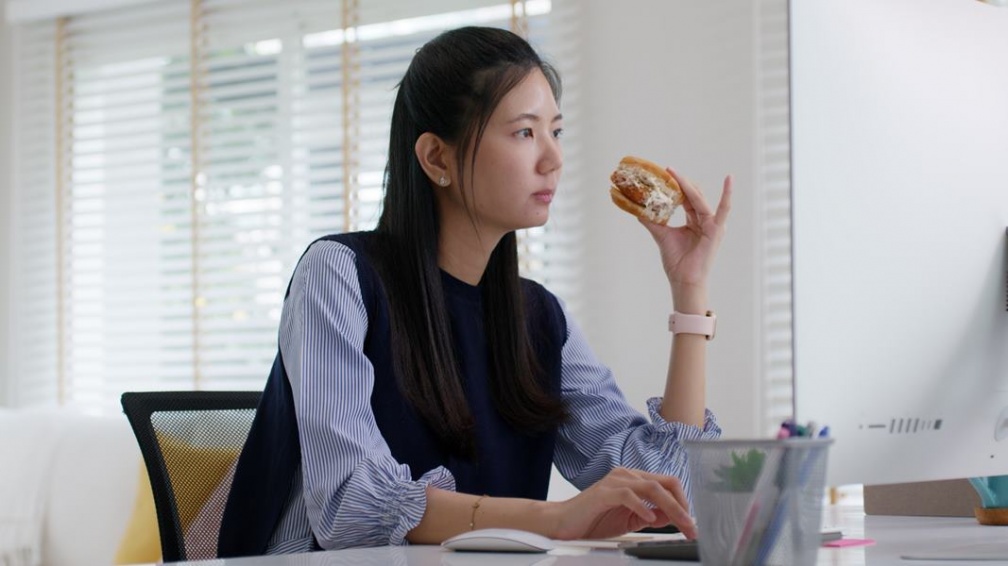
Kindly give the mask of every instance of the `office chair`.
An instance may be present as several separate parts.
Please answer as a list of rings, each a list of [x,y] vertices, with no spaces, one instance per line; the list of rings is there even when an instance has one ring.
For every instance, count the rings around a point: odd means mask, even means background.
[[[139,444],[153,492],[164,562],[216,558],[220,523],[234,471],[234,465],[248,435],[261,394],[257,391],[172,391],[168,392],[127,392],[122,395],[121,404]]]

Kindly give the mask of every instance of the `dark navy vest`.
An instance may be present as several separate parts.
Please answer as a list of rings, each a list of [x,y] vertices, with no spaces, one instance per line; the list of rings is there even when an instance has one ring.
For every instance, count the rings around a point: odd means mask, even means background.
[[[445,466],[454,476],[458,492],[544,500],[547,495],[556,431],[532,435],[518,431],[505,422],[494,407],[489,386],[489,364],[483,320],[481,290],[442,273],[446,302],[467,399],[476,423],[477,458],[474,462],[454,457],[441,448],[435,436],[398,389],[390,345],[388,306],[382,286],[369,257],[373,232],[332,235],[321,238],[342,243],[355,252],[359,283],[368,317],[368,328],[363,351],[374,367],[375,382],[370,401],[378,427],[396,460],[409,466],[414,480],[438,466]],[[291,389],[279,352],[271,370],[248,438],[240,456],[221,524],[218,553],[222,557],[264,554],[290,495],[290,487],[300,465],[300,447]],[[548,388],[556,397],[560,395],[561,352],[566,335],[565,319],[557,299],[536,282],[521,280],[530,336],[539,361],[549,378]]]

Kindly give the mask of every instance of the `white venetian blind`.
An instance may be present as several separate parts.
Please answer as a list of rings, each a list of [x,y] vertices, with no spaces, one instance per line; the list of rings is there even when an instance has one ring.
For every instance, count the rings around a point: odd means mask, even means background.
[[[194,286],[197,290],[194,348],[199,356],[194,386],[235,389],[261,383],[275,352],[275,333],[287,277],[300,249],[311,237],[296,220],[307,208],[304,183],[295,183],[296,169],[291,137],[292,113],[304,83],[300,78],[300,25],[312,15],[296,3],[252,1],[206,0],[195,4],[196,79],[192,87],[196,110],[193,117],[196,150],[195,207]],[[335,27],[342,23],[330,13],[319,18]],[[343,185],[329,185],[325,190],[338,195]],[[328,136],[338,138],[339,128],[329,129]],[[330,2],[335,13],[340,2]]]
[[[254,389],[262,386],[276,351],[277,326],[287,281],[306,244],[323,234],[373,228],[379,216],[391,110],[396,85],[417,48],[441,31],[463,25],[488,25],[525,30],[550,59],[575,61],[576,7],[534,2],[440,0],[424,3],[371,0],[195,0],[154,2],[19,27],[19,49],[34,56],[20,67],[18,99],[26,111],[17,128],[26,149],[17,156],[18,246],[15,255],[18,342],[13,400],[18,405],[65,403],[96,411],[117,411],[121,391],[152,389]],[[553,224],[521,235],[523,272],[547,284],[577,309],[577,198],[557,198]],[[577,117],[576,77],[568,75],[564,111],[569,123]],[[568,136],[565,186],[576,183],[577,144]]]
[[[761,208],[758,212],[762,221],[762,289],[762,392],[762,428],[769,434],[774,434],[783,420],[793,416],[791,296],[790,177],[790,124],[788,0],[761,0],[756,9],[758,52],[757,66],[758,164]]]
[[[57,277],[55,197],[56,129],[56,22],[43,22],[23,26],[15,30],[15,71],[17,77],[13,99],[15,106],[13,155],[15,192],[9,217],[15,244],[11,251],[12,293],[11,354],[13,358],[11,380],[8,394],[12,405],[44,404],[59,399],[57,315]]]
[[[103,12],[64,20],[58,72],[60,120],[57,130],[58,166],[59,243],[62,335],[61,385],[66,401],[94,409],[116,403],[120,391],[133,387],[143,388],[155,383],[164,388],[181,388],[192,382],[193,356],[191,345],[193,290],[190,280],[190,173],[188,5],[172,1],[112,12]]]

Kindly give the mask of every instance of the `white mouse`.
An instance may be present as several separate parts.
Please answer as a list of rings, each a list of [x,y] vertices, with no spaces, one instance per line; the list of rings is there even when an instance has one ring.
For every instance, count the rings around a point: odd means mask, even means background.
[[[536,533],[515,529],[489,528],[465,532],[445,540],[441,545],[449,549],[459,551],[512,552],[525,552],[529,553],[546,552],[555,548],[555,543],[550,539]]]

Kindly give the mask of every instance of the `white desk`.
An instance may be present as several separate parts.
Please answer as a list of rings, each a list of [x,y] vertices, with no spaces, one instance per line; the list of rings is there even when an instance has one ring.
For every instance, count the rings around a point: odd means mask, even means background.
[[[824,527],[835,526],[843,531],[844,538],[864,538],[876,540],[874,545],[839,549],[821,548],[818,555],[817,565],[853,566],[858,565],[885,566],[896,565],[904,566],[969,565],[996,564],[992,562],[934,560],[904,560],[900,556],[935,549],[948,549],[955,546],[968,545],[974,546],[997,543],[1008,553],[1008,528],[981,526],[972,518],[907,517],[865,516],[861,507],[832,506],[827,508],[824,518]],[[1008,564],[1007,559],[998,564]]]
[[[886,566],[890,565],[913,566],[947,565],[974,566],[995,562],[967,562],[902,560],[901,555],[927,548],[945,548],[966,544],[1002,543],[1008,550],[1008,527],[981,527],[973,518],[865,517],[861,508],[840,506],[828,507],[825,513],[823,528],[840,528],[846,538],[870,538],[877,542],[871,546],[820,549],[817,564],[821,566]],[[218,566],[335,566],[339,565],[392,566],[603,566],[635,564],[643,566],[677,563],[672,561],[641,560],[623,555],[620,551],[564,547],[547,554],[511,554],[459,553],[444,551],[438,546],[412,546],[356,549],[282,556],[233,559],[183,563]]]

